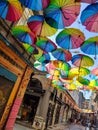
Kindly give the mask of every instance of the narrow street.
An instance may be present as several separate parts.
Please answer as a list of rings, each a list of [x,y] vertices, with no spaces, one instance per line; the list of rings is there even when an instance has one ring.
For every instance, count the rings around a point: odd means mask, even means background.
[[[47,128],[47,130],[65,130],[64,127],[65,129],[65,125],[63,125],[57,124],[59,125],[55,125],[52,127]],[[14,125],[14,130],[36,130],[31,128],[30,128],[17,124]]]

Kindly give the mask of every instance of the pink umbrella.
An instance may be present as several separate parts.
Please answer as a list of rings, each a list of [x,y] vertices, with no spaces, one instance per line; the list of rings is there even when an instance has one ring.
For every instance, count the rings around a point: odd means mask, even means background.
[[[96,68],[95,68],[90,72],[93,74],[97,76],[98,76],[98,67]]]

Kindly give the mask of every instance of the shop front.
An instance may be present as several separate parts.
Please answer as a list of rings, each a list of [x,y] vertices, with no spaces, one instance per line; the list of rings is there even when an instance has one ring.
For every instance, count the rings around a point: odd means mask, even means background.
[[[42,84],[41,83],[38,79],[34,78],[31,78],[27,87],[22,103],[20,107],[20,109],[18,113],[16,123],[18,123],[22,125],[28,126],[32,128],[32,125],[36,114],[37,108],[39,104],[40,98],[45,92],[42,88]]]

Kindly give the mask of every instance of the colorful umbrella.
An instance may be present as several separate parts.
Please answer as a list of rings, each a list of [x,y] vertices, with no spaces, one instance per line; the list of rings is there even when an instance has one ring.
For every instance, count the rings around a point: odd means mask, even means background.
[[[2,18],[13,22],[17,21],[21,18],[23,10],[22,9],[20,2],[17,0],[0,0],[0,17],[2,17]]]
[[[56,33],[57,29],[55,29],[47,24],[44,17],[41,15],[34,15],[36,16],[32,16],[28,19],[27,23],[32,32],[34,32],[34,34],[36,34],[38,36],[44,36],[42,37],[47,36],[51,36]]]
[[[68,76],[69,66],[69,65],[70,64],[59,61],[56,60],[52,61],[46,65],[46,68],[49,73],[52,74],[55,72],[53,71],[57,69],[58,71],[59,69],[60,75],[63,79],[64,78]]]
[[[95,55],[95,59],[97,54],[98,54],[98,36],[94,37],[88,39],[82,44],[81,49],[84,53],[92,55]]]
[[[95,68],[90,72],[93,74],[97,76],[98,76],[98,67],[96,68]]]
[[[78,54],[73,56],[71,62],[72,60],[72,64],[80,68],[81,67],[89,67],[94,65],[94,63],[93,59],[86,55],[82,54]]]
[[[74,49],[80,47],[81,44],[82,46],[83,41],[84,43],[85,38],[84,34],[78,29],[72,28],[67,28],[65,29],[58,34],[56,38],[56,40],[57,44],[61,47],[69,50],[70,49]]]
[[[45,64],[41,63],[36,61],[35,63],[34,61],[34,68],[36,68],[36,69],[41,71],[46,72]]]
[[[79,76],[77,80],[82,84],[85,85],[89,85],[90,81],[87,79]]]
[[[36,60],[42,63],[49,63],[50,61],[50,56],[47,52],[47,54],[42,53],[43,54],[38,55],[40,54],[37,55],[34,55],[35,59]]]
[[[69,90],[70,91],[77,90],[78,89],[76,85],[72,83],[70,84],[65,84],[64,87],[65,88]]]
[[[36,46],[43,50],[43,51],[47,53],[48,52],[50,52],[56,49],[57,47],[55,43],[49,39],[48,38],[40,37],[41,38],[38,37],[36,42]]]
[[[81,15],[81,18],[80,18],[83,25],[87,27],[85,28],[91,32],[98,32],[98,3],[93,3],[95,4],[88,5],[83,11]]]
[[[59,76],[48,74],[46,74],[46,78],[50,79],[51,80],[59,80]]]
[[[51,26],[58,29],[61,29],[67,26],[70,26],[76,19],[80,12],[80,3],[78,2],[74,2],[74,0],[62,0],[64,1],[60,0],[52,0],[49,5],[44,11],[44,14],[46,18],[53,18],[52,19],[51,21],[51,19],[48,21],[47,19],[47,23]]]
[[[31,54],[32,54],[35,48],[32,46],[28,44],[24,44],[23,42],[23,48],[24,46],[25,50]]]
[[[90,4],[94,3],[98,0],[74,0],[77,2],[89,3]]]
[[[21,42],[30,44],[31,45],[35,47],[36,38],[33,32],[31,32],[29,28],[26,26],[21,25],[19,26],[15,26],[12,30],[13,35],[21,41]]]
[[[59,48],[55,50],[50,53],[58,60],[66,62],[71,60],[72,59],[72,55],[69,51]]]
[[[54,68],[61,70],[68,71],[70,69],[70,65],[68,63],[57,60],[54,60],[49,63],[50,66],[54,66]]]
[[[69,70],[68,77],[71,77],[69,78],[73,77],[77,76],[77,77],[81,76],[85,76],[89,74],[90,74],[90,70],[89,70],[86,68],[80,67],[82,68],[72,68]]]
[[[95,87],[93,86],[98,86],[98,80],[91,80],[89,86]]]
[[[38,11],[43,10],[43,8],[46,8],[49,4],[50,0],[20,0],[21,3],[28,8],[33,10]]]

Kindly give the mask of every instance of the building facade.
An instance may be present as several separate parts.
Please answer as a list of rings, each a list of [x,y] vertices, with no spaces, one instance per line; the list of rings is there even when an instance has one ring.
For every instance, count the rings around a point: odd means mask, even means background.
[[[45,74],[34,69],[33,65],[34,63],[34,57],[25,51],[23,47],[19,41],[11,34],[11,29],[16,23],[13,23],[0,19],[0,129],[3,130],[13,130],[15,122],[19,123],[28,127],[40,127],[40,129],[43,129],[48,127],[49,126],[63,122],[67,122],[65,121],[72,116],[75,116],[79,111],[77,104],[72,97],[67,91],[63,91],[53,88],[49,79],[46,79]],[[20,25],[21,22],[20,20],[18,24]],[[24,19],[26,18],[25,16]]]

